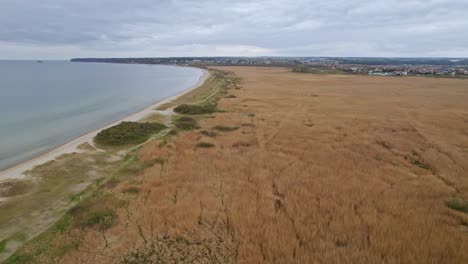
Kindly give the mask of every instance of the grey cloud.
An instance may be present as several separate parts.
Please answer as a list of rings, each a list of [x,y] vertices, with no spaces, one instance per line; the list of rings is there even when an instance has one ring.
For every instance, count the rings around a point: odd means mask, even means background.
[[[0,58],[27,57],[40,57],[63,58],[82,56],[158,56],[277,55],[330,56],[468,56],[468,36],[465,32],[468,27],[468,2],[464,0],[399,0],[363,0],[347,1],[343,0],[323,1],[301,0],[294,1],[278,0],[274,1],[260,0],[254,1],[200,0],[196,1],[182,0],[99,0],[2,0],[0,4]]]

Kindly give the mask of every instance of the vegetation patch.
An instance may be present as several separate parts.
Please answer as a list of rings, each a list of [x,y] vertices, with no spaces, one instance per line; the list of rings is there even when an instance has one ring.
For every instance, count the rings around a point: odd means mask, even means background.
[[[212,113],[216,111],[216,106],[215,104],[195,105],[183,104],[174,108],[174,112],[181,114],[190,115],[196,115],[207,114]]]
[[[118,146],[133,145],[142,143],[149,139],[150,135],[155,134],[168,127],[165,126],[165,125],[157,123],[151,123],[127,122],[123,122],[119,124],[110,128],[104,130],[98,133],[94,140],[97,144],[107,146]]]
[[[0,253],[2,253],[6,248],[7,241],[6,239],[1,241],[0,242]]]
[[[251,123],[242,123],[241,126],[246,127],[255,127],[255,125]]]
[[[234,147],[247,147],[251,146],[251,143],[247,142],[243,142],[239,141],[241,142],[237,142],[232,145]]]
[[[460,198],[455,198],[446,202],[446,206],[454,210],[459,211],[464,213],[468,213],[468,201],[464,200]]]
[[[210,137],[215,137],[217,135],[216,132],[212,131],[202,130],[200,133],[203,135]]]
[[[176,118],[174,122],[175,126],[179,129],[184,130],[191,130],[199,127],[197,121],[191,117],[183,116],[182,117]]]
[[[73,217],[74,221],[74,226],[81,228],[96,228],[101,231],[105,231],[115,223],[117,216],[115,211],[118,207],[123,206],[124,202],[109,194],[98,197],[93,197],[85,202],[76,206],[69,210],[69,214]]]
[[[412,160],[412,162],[411,163],[416,166],[422,168],[422,169],[431,170],[431,167],[428,165],[423,163],[418,160]]]
[[[122,189],[122,193],[131,194],[136,194],[140,193],[141,189],[140,191],[140,188],[133,186],[129,186],[131,187],[128,187],[123,190]]]
[[[29,192],[33,186],[32,182],[26,181],[6,181],[8,182],[4,182],[0,183],[0,197],[11,197],[25,194]]]
[[[228,132],[237,130],[240,127],[234,126],[228,126],[218,125],[214,127],[213,128],[213,129],[224,132]]]
[[[195,146],[202,148],[210,148],[215,146],[214,144],[207,142],[200,142]]]
[[[225,96],[225,98],[236,98],[238,97],[232,94],[228,94],[230,95]]]

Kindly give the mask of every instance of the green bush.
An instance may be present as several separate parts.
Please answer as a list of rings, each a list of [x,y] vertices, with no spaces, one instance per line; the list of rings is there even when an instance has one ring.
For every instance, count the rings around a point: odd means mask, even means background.
[[[240,127],[234,127],[219,125],[216,126],[212,128],[216,130],[218,130],[224,132],[228,132],[233,131],[238,129]]]
[[[1,253],[5,250],[7,242],[6,238],[5,240],[0,241],[0,253]]]
[[[94,140],[98,145],[117,146],[130,145],[139,144],[145,142],[151,136],[149,135],[155,134],[168,127],[165,126],[165,125],[157,123],[150,123],[128,122],[122,122],[122,123],[104,130],[98,133]]]
[[[195,146],[203,148],[209,148],[214,147],[214,144],[206,142],[200,142]]]
[[[464,199],[455,198],[446,202],[446,205],[450,208],[454,210],[459,211],[464,213],[468,213],[468,201],[462,200]]]
[[[200,105],[193,105],[183,104],[174,108],[174,112],[181,114],[194,115],[207,114],[212,113],[216,111],[216,105],[212,104]]]
[[[174,123],[177,128],[183,130],[191,130],[199,127],[198,124],[194,118],[183,116],[183,117],[177,118]]]
[[[82,227],[92,227],[97,226],[99,230],[103,231],[107,229],[112,226],[115,221],[116,215],[114,211],[107,209],[102,209],[104,210],[99,210],[91,213],[88,218],[85,219],[82,223]]]
[[[204,130],[200,132],[201,134],[209,137],[214,137],[218,134],[214,133],[216,132]]]

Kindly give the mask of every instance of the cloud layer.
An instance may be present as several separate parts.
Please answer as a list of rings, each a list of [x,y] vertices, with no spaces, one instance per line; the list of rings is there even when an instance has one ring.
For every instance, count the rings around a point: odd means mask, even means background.
[[[131,0],[2,0],[0,4],[0,58],[9,59],[91,57],[179,56],[261,56],[265,55],[312,56],[455,56],[468,57],[468,18],[468,0],[357,0],[351,1],[339,0],[323,1],[301,0],[258,0],[254,1],[200,0]]]

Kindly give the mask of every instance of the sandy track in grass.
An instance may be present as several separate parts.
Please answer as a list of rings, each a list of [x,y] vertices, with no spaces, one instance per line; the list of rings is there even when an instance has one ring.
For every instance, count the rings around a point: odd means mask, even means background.
[[[0,181],[11,179],[21,179],[25,177],[24,172],[29,170],[38,165],[40,165],[55,159],[61,155],[80,151],[77,147],[84,143],[89,143],[93,145],[93,138],[102,130],[111,127],[123,121],[137,121],[142,119],[149,115],[149,114],[159,112],[154,110],[157,107],[173,100],[195,89],[204,83],[204,82],[209,76],[208,71],[204,70],[204,72],[197,84],[182,92],[174,96],[162,100],[124,118],[111,123],[99,129],[89,132],[66,143],[34,158],[18,164],[0,172]]]

